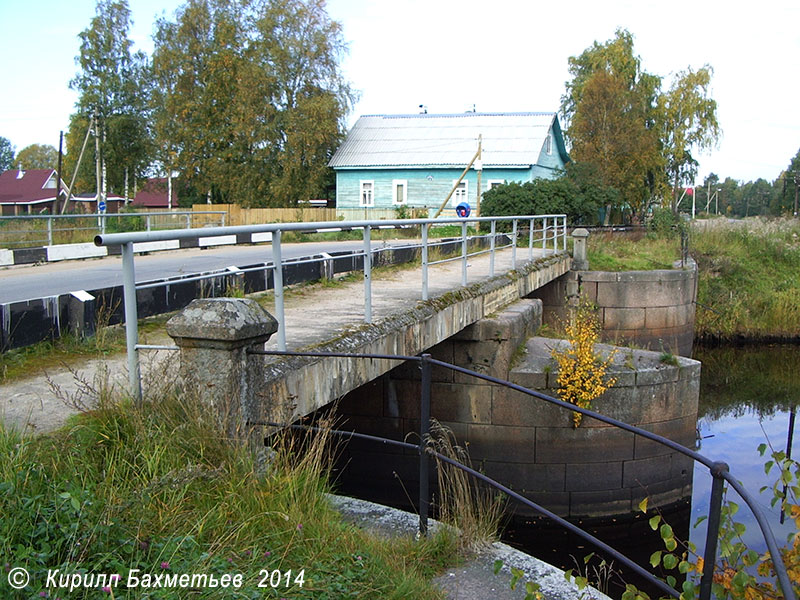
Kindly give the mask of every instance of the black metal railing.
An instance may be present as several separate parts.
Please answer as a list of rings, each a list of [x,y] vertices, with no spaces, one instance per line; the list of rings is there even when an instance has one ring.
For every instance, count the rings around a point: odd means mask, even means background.
[[[723,491],[725,482],[739,495],[752,512],[758,524],[771,557],[780,588],[786,600],[796,600],[779,548],[766,518],[757,502],[731,474],[727,463],[712,460],[667,438],[590,410],[563,401],[507,381],[434,359],[428,354],[409,356],[377,354],[323,352],[301,352],[249,350],[250,354],[320,358],[344,358],[419,362],[421,370],[420,423],[420,442],[416,444],[347,431],[327,430],[331,434],[352,437],[417,450],[420,456],[419,517],[419,531],[424,535],[428,530],[429,495],[428,484],[429,460],[432,456],[461,470],[509,496],[516,501],[551,519],[566,529],[598,547],[666,594],[680,599],[681,593],[615,549],[575,525],[481,473],[432,449],[428,444],[430,429],[431,367],[437,366],[505,387],[598,420],[660,444],[691,458],[707,467],[712,477],[712,483],[705,548],[703,554],[704,563],[699,592],[699,600],[708,600],[711,595],[722,510]],[[313,426],[268,422],[252,424],[310,430],[320,430]]]

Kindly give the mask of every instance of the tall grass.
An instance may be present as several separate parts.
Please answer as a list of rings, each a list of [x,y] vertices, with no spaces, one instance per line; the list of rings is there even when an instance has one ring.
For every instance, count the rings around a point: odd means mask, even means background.
[[[748,223],[732,227],[714,227],[694,233],[691,243],[691,251],[698,264],[700,275],[698,289],[698,307],[696,315],[696,329],[698,336],[730,339],[739,337],[754,338],[795,338],[800,336],[800,224],[795,220],[770,221],[748,220]]]
[[[437,458],[437,478],[439,494],[437,505],[439,519],[458,531],[460,547],[467,551],[477,551],[497,540],[504,509],[504,502],[499,493],[490,488],[480,487],[475,479],[466,472]],[[435,420],[432,420],[429,443],[430,447],[441,455],[458,461],[471,467],[471,462],[465,447],[457,445],[453,432]]]
[[[233,596],[230,589],[160,590],[152,598],[211,597],[266,598],[436,598],[439,594],[427,583],[431,576],[455,555],[452,539],[443,534],[424,541],[376,539],[345,523],[327,503],[327,440],[322,435],[301,448],[289,441],[277,440],[269,451],[229,442],[219,429],[214,412],[181,394],[172,394],[138,408],[126,399],[102,402],[92,411],[78,416],[66,427],[50,435],[31,438],[0,428],[0,564],[29,569],[32,584],[17,593],[0,577],[0,598],[31,598],[42,592],[56,598],[60,591],[45,589],[47,569],[59,569],[63,573],[120,573],[123,585],[131,568],[146,573],[174,573],[243,574],[244,585]],[[258,588],[263,572],[292,570],[289,584],[276,588]],[[115,598],[142,598],[143,590],[114,588]],[[94,598],[102,595],[97,588],[69,593],[69,598]],[[294,579],[305,568],[302,588]]]

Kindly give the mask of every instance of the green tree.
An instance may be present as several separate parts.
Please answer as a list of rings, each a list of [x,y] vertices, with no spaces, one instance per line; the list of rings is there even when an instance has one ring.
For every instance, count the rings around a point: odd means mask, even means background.
[[[42,144],[33,144],[21,149],[14,161],[25,169],[57,169],[58,157],[58,152],[56,148],[50,145]]]
[[[791,160],[788,167],[780,176],[776,184],[776,191],[780,195],[776,194],[776,209],[773,214],[793,214],[796,218],[798,215],[798,206],[800,202],[800,149]]]
[[[93,134],[99,137],[100,156],[94,155],[94,160],[105,160],[108,187],[121,192],[131,176],[141,175],[149,166],[151,155],[148,126],[149,82],[147,59],[142,52],[132,53],[132,43],[128,37],[131,21],[127,0],[98,0],[95,15],[88,28],[79,34],[81,40],[80,53],[76,60],[81,70],[70,83],[71,87],[79,92],[78,111],[81,117],[72,120],[80,129],[68,136],[69,170],[73,169],[90,119],[94,119]]]
[[[190,188],[209,193],[214,199],[250,205],[288,205],[320,195],[331,177],[326,163],[341,140],[345,117],[353,101],[353,94],[341,75],[339,62],[345,49],[340,25],[328,19],[323,0],[190,0],[177,11],[175,20],[161,19],[157,23],[153,61],[156,137],[162,164],[179,169]]]
[[[658,121],[665,162],[666,173],[672,186],[672,209],[676,214],[680,187],[684,184],[692,184],[697,173],[697,162],[692,153],[693,148],[700,150],[709,149],[716,144],[721,132],[716,113],[717,103],[709,95],[709,88],[713,71],[709,64],[695,71],[690,68],[677,74],[669,90],[658,95],[657,102]]]
[[[639,221],[663,183],[663,164],[655,122],[657,118],[656,101],[661,79],[642,70],[640,58],[633,53],[633,36],[620,28],[613,39],[603,44],[595,43],[580,55],[569,59],[569,69],[572,79],[566,83],[566,92],[562,99],[561,109],[567,124],[566,136],[571,146],[571,155],[575,162],[592,164],[601,184],[618,190],[620,203],[630,210],[632,220]]]
[[[0,137],[0,174],[13,167],[14,161],[14,147],[8,139],[4,137]]]
[[[602,197],[610,191],[589,184],[583,190],[579,184],[565,176],[555,179],[539,179],[523,183],[512,182],[492,188],[484,193],[481,205],[482,213],[487,216],[504,216],[566,213],[569,223],[576,224],[595,224],[597,217],[598,205],[594,198]]]

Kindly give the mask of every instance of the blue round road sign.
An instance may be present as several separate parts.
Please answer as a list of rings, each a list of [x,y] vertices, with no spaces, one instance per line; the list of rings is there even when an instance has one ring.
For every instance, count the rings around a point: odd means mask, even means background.
[[[459,217],[464,218],[469,217],[471,210],[469,204],[465,202],[461,202],[463,203],[458,204],[456,208],[456,213]]]

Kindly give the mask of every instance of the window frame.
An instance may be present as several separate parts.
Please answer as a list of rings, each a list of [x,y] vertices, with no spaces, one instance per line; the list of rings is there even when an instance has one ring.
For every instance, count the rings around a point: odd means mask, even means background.
[[[405,205],[407,204],[408,196],[408,180],[404,179],[394,179],[392,182],[392,204],[396,206]],[[403,196],[401,201],[397,202],[397,190],[398,186],[403,186]]]
[[[467,202],[469,205],[469,182],[466,178],[460,182],[459,187],[462,185],[464,186],[464,194],[463,199],[459,199],[458,188],[454,189],[450,204],[453,208],[457,207],[460,202]],[[457,179],[452,181],[452,185],[455,186],[458,180]]]
[[[374,180],[359,180],[359,207],[374,207],[375,203],[375,185]],[[369,202],[365,202],[364,199],[365,185],[369,185],[370,197]]]

